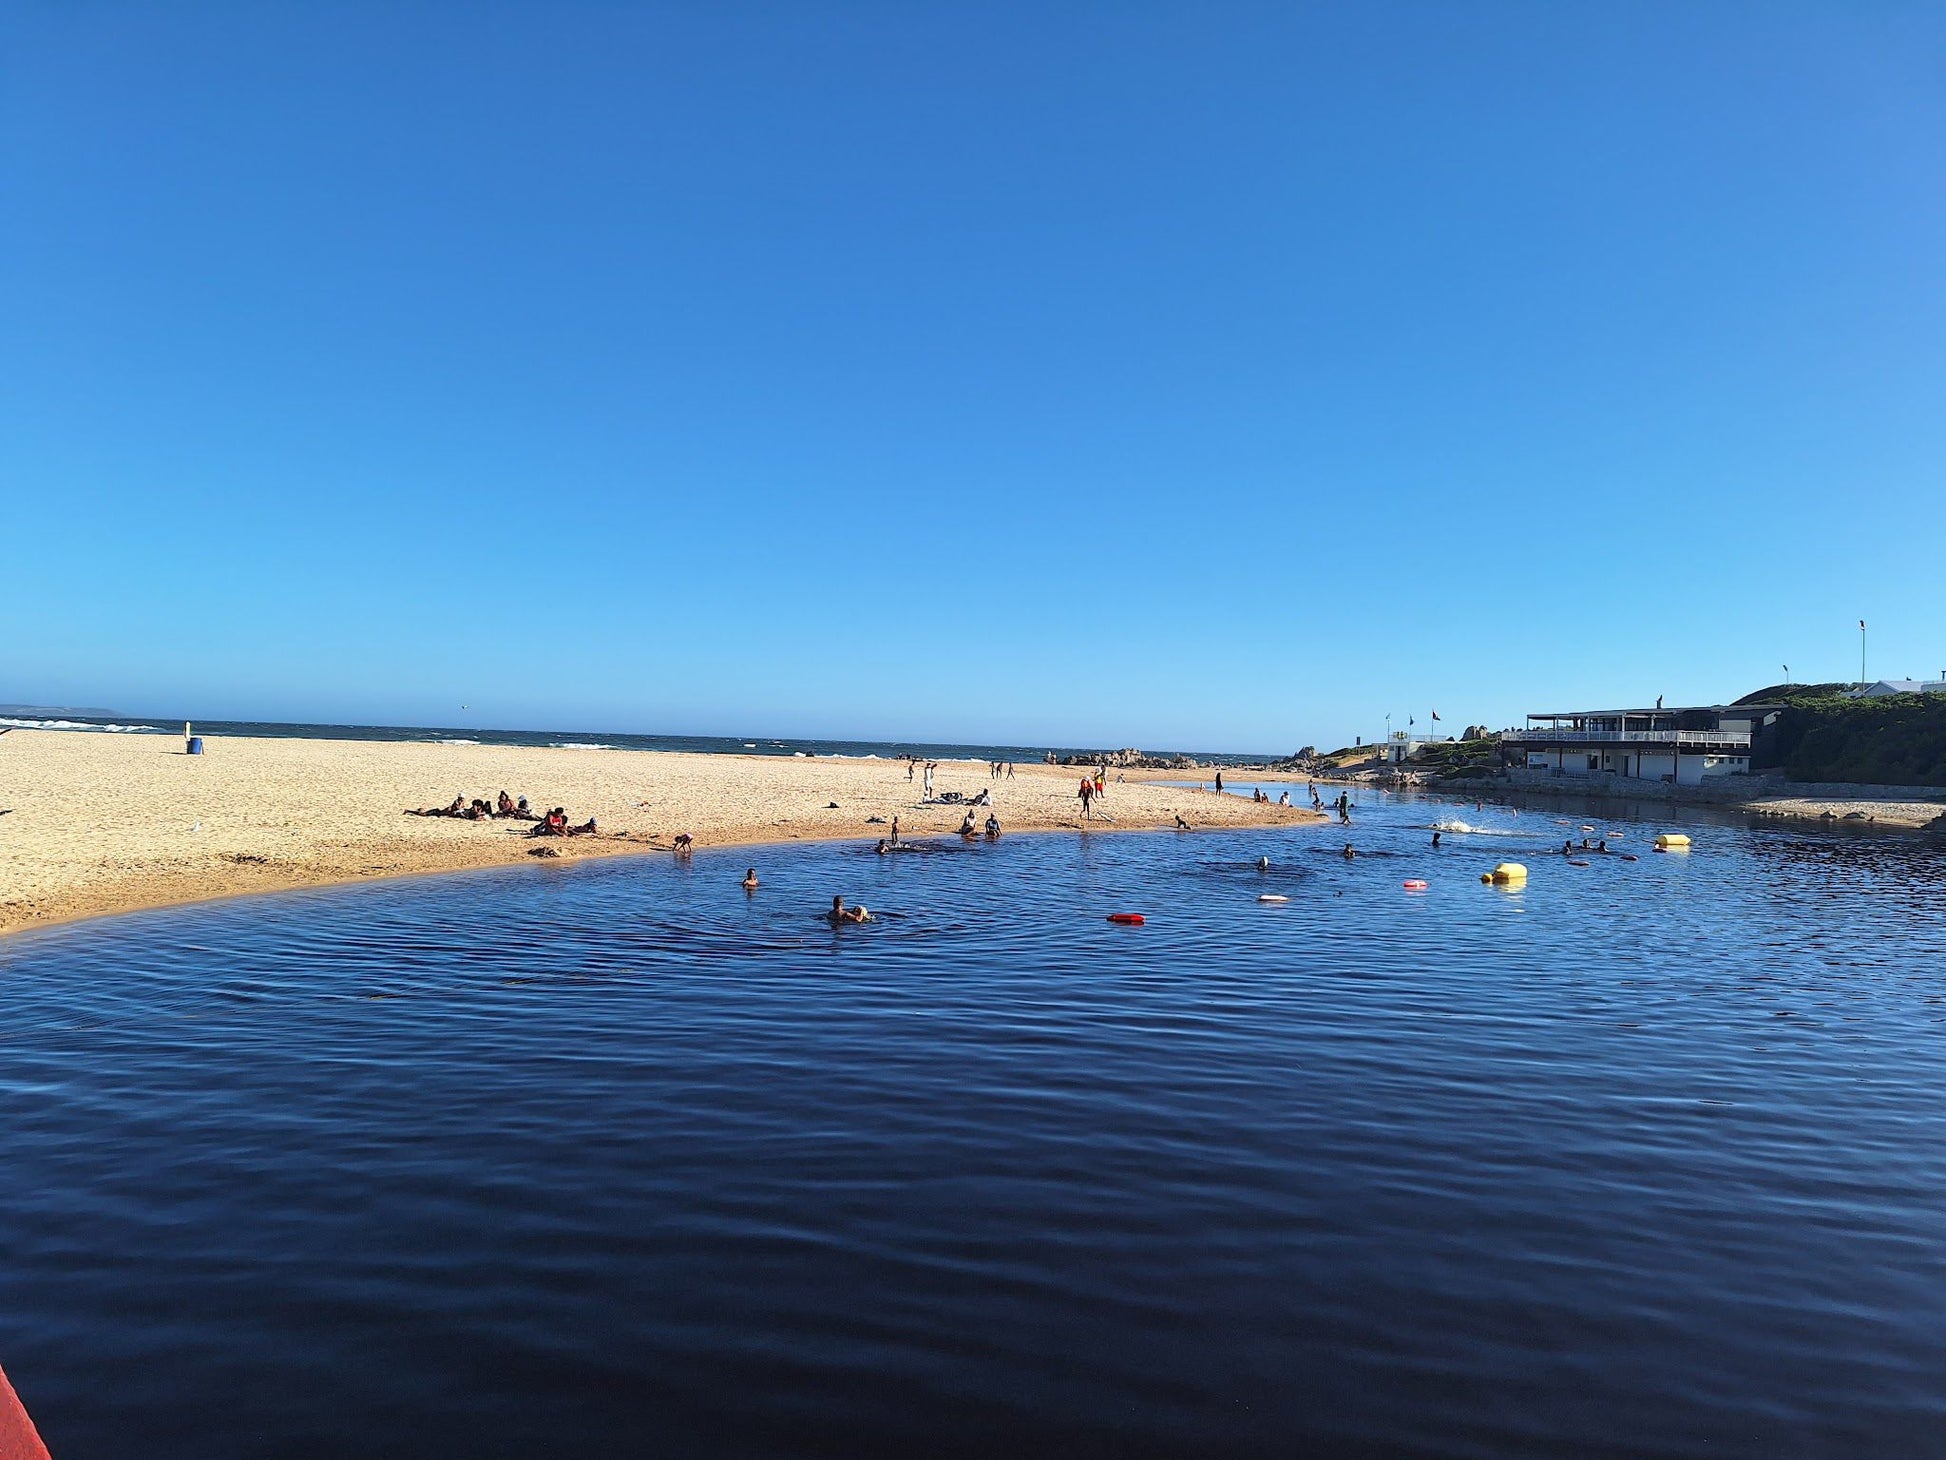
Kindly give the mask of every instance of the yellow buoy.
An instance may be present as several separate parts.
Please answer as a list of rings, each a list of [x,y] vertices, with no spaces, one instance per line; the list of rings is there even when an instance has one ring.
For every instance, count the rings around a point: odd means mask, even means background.
[[[1495,867],[1489,876],[1495,884],[1523,882],[1528,878],[1528,870],[1523,864],[1504,862]]]
[[[1691,843],[1690,838],[1683,834],[1660,834],[1655,838],[1654,845],[1659,850],[1689,849]]]

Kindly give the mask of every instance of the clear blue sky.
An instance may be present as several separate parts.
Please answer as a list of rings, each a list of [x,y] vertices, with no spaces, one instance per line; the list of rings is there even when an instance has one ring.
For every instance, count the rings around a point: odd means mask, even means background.
[[[1279,749],[1382,731],[1384,714],[1506,723],[1531,708],[1726,697],[1777,679],[1855,676],[1859,617],[1871,621],[1873,676],[1946,669],[1946,11],[1929,5],[1079,5],[731,4],[674,5],[10,5],[0,27],[0,501],[12,572],[0,614],[0,700],[106,704],[136,714]]]

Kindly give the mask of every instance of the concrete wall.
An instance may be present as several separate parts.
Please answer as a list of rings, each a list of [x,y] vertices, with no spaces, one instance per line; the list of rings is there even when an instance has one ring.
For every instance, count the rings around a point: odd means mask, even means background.
[[[1785,781],[1779,772],[1711,776],[1700,786],[1675,786],[1658,780],[1606,775],[1557,776],[1551,772],[1516,768],[1481,784],[1516,789],[1551,790],[1574,794],[1611,794],[1634,798],[1658,798],[1729,802],[1739,802],[1766,796],[1790,796],[1811,799],[1864,800],[1925,800],[1946,802],[1946,788]],[[1457,789],[1473,783],[1454,782]]]
[[[1567,748],[1560,753],[1528,751],[1527,769],[1541,773],[1585,779],[1625,778],[1654,782],[1679,773],[1682,785],[1695,785],[1740,771],[1730,757],[1707,757],[1701,754],[1683,754],[1679,768],[1673,754],[1641,753],[1631,747],[1618,746],[1612,749],[1590,750]],[[1593,768],[1588,763],[1591,756],[1598,762]]]

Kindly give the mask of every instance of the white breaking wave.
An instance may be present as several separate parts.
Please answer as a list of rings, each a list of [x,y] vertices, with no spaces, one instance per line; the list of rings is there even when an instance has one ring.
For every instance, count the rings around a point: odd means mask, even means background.
[[[1486,826],[1475,826],[1455,817],[1434,822],[1431,829],[1447,834],[1512,835],[1516,834],[1513,828],[1498,828]]]
[[[154,726],[142,725],[98,724],[57,719],[43,719],[0,717],[0,727],[103,733],[168,733]]]
[[[482,744],[478,739],[459,737],[438,737],[431,743],[451,745],[475,745]]]
[[[620,747],[605,743],[572,741],[568,742],[549,742],[550,748],[555,748],[585,750],[614,750]]]

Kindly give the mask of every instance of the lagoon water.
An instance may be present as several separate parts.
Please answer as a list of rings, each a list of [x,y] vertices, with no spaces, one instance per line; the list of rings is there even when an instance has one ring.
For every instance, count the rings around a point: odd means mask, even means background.
[[[0,945],[0,1355],[58,1456],[1039,1455],[1897,1456],[1946,1450],[1946,891],[1936,842],[1717,823],[1604,821],[1641,860],[1567,867],[1557,847],[1587,816],[1394,799],[1357,809],[1353,863],[1337,831],[1024,837],[883,859],[844,845],[473,873],[166,911],[24,936]],[[840,891],[885,916],[835,933],[814,917]],[[1533,868],[1524,890],[1484,888],[1477,872],[1508,855]],[[1692,831],[1691,856],[1651,855],[1653,829]],[[1431,820],[1483,826],[1427,848]],[[752,860],[765,884],[749,897],[735,883]]]

